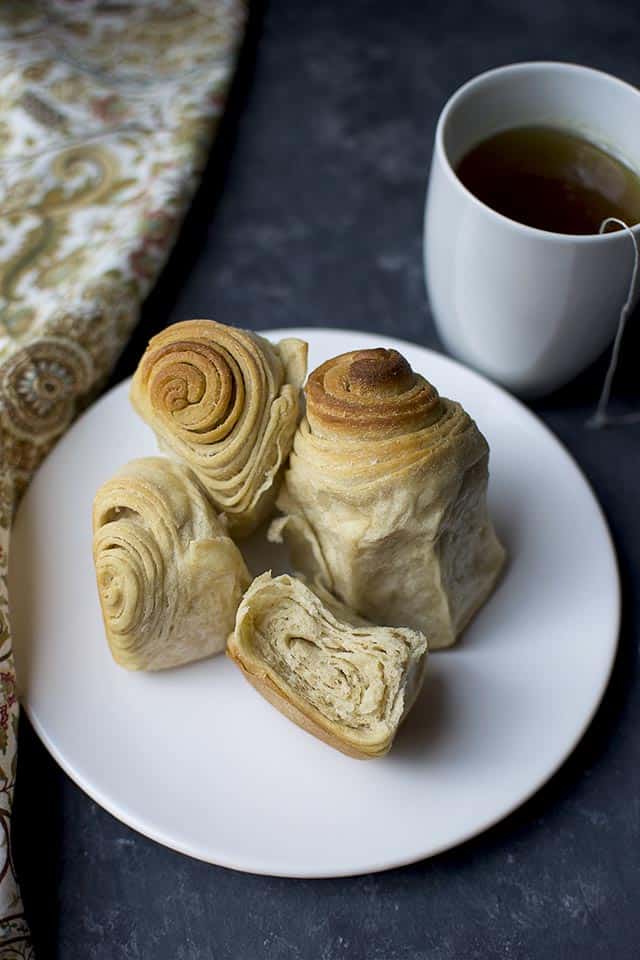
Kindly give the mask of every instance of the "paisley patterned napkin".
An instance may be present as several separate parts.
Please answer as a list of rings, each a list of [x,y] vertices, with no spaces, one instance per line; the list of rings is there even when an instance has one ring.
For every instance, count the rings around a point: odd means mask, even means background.
[[[10,817],[16,761],[17,702],[8,615],[7,574],[9,531],[14,506],[39,463],[73,419],[103,385],[137,319],[139,305],[163,265],[197,181],[224,101],[245,19],[245,5],[239,0],[48,0],[13,0],[0,4],[0,806],[0,957],[7,960],[32,956],[10,850]]]

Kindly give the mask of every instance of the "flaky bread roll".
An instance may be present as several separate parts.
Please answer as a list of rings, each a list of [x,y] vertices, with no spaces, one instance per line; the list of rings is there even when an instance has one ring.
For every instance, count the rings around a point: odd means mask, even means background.
[[[225,513],[232,536],[248,536],[271,511],[299,417],[300,389],[306,373],[307,344],[292,337],[274,345],[259,335],[206,320],[194,320],[174,324],[151,339],[133,378],[131,400],[138,413],[154,429],[162,448],[192,468],[206,489],[218,511]]]
[[[189,469],[160,456],[131,461],[96,492],[93,511],[93,551],[97,583],[107,639],[115,661],[130,670],[155,670],[179,665],[224,651],[241,596],[251,579],[241,555],[216,516],[200,484]]]
[[[377,349],[349,352],[325,363],[309,375],[306,388],[307,412],[298,429],[278,504],[286,517],[273,521],[270,538],[287,540],[295,568],[336,594],[349,606],[376,623],[406,625],[427,634],[430,650],[450,646],[491,592],[503,566],[505,554],[496,537],[487,511],[488,445],[475,424],[458,403],[445,399],[394,350]]]
[[[376,627],[359,618],[353,618],[338,604],[334,604],[325,596],[333,609],[299,580],[286,575],[273,578],[266,572],[252,583],[238,609],[234,633],[229,639],[228,652],[255,688],[290,720],[331,746],[350,756],[362,759],[384,756],[390,748],[399,724],[412,705],[422,685],[426,660],[427,642],[423,635],[409,629]]]

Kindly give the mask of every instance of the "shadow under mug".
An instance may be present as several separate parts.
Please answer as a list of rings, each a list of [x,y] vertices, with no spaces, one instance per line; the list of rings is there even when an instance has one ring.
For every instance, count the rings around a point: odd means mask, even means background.
[[[454,171],[463,155],[478,142],[504,129],[527,125],[553,126],[577,133],[615,155],[640,172],[640,90],[597,70],[568,63],[534,62],[505,66],[480,75],[462,86],[445,105],[438,122],[425,211],[424,254],[427,290],[438,332],[449,352],[517,393],[528,396],[545,394],[565,384],[596,358],[612,339],[630,286],[634,252],[629,232],[574,236],[545,231],[515,222],[488,207],[465,188]],[[638,240],[639,224],[632,230]]]

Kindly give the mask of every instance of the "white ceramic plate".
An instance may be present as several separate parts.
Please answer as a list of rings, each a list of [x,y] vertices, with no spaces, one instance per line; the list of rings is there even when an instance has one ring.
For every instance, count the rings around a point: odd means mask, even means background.
[[[580,471],[552,434],[518,402],[488,381],[447,358],[414,345],[365,334],[310,329],[272,332],[274,338],[296,334],[310,341],[310,368],[343,351],[372,346],[395,346],[446,395],[458,398],[475,418],[491,444],[490,502],[497,528],[510,553],[510,569],[495,596],[477,618],[458,648],[432,655],[423,692],[388,758],[363,763],[344,757],[289,723],[249,686],[231,662],[222,657],[155,675],[132,675],[114,665],[104,639],[91,559],[91,505],[94,492],[124,461],[157,452],[154,437],[129,407],[127,382],[112,390],[80,418],[41,467],[18,512],[11,554],[12,617],[22,701],[40,737],[64,770],[98,803],[142,834],[194,857],[250,872],[299,877],[359,874],[405,864],[449,848],[484,830],[518,806],[552,775],[582,736],[604,692],[616,649],[620,603],[615,556],[603,515]],[[247,556],[255,571],[283,569],[283,556],[253,542]]]

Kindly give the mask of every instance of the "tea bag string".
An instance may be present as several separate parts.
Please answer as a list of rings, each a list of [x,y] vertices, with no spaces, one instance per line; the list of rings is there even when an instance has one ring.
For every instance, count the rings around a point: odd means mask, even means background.
[[[621,309],[617,330],[612,350],[609,364],[596,410],[592,418],[587,421],[587,426],[598,429],[616,423],[633,423],[640,422],[640,412],[611,416],[607,411],[613,381],[618,364],[621,346],[628,317],[634,300],[639,269],[640,253],[637,240],[629,225],[620,219],[613,217],[608,217],[602,221],[598,233],[602,234],[610,223],[614,223],[624,228],[633,243],[634,251],[634,260],[629,289],[627,298]]]

